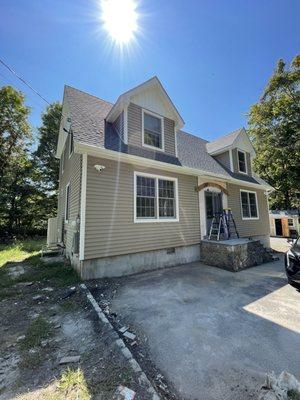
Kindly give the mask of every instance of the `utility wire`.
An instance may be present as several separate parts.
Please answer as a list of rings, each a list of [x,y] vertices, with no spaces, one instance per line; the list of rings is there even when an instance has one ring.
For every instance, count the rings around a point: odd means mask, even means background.
[[[14,75],[24,84],[29,88],[44,101],[49,105],[51,105],[51,103],[49,102],[36,90],[28,83],[27,84],[26,80],[19,75],[7,64],[0,58],[0,63],[3,65]]]
[[[45,102],[50,106],[51,106],[51,103],[48,101],[36,90],[21,76],[11,67],[4,61],[0,57],[0,63],[7,69],[18,79],[31,90]],[[67,120],[68,120],[68,117],[66,116],[61,112],[61,116]],[[52,114],[54,115],[51,116],[56,118],[56,115]]]

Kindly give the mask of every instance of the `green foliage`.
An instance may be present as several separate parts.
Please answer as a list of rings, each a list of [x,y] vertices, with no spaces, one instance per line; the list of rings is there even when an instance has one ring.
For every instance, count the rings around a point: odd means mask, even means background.
[[[35,155],[42,178],[42,184],[47,190],[52,191],[58,189],[59,160],[55,158],[56,149],[58,138],[59,129],[62,110],[62,105],[56,102],[47,107],[46,111],[42,115],[42,124],[39,130],[39,144],[37,149]]]
[[[5,86],[0,89],[0,183],[1,187],[0,196],[0,241],[5,237],[9,238],[13,235],[28,235],[45,233],[48,218],[55,215],[57,203],[58,173],[59,167],[58,160],[55,159],[55,151],[57,142],[62,106],[58,103],[54,103],[48,107],[42,117],[42,124],[39,130],[39,144],[37,150],[34,154],[30,154],[31,129],[28,120],[30,109],[25,104],[25,98],[23,94],[10,86]]]
[[[270,207],[281,209],[300,208],[300,91],[299,87],[300,83],[300,55],[297,55],[287,69],[284,60],[279,60],[273,75],[264,91],[260,101],[251,107],[249,115],[249,133],[253,140],[257,155],[254,164],[254,169],[261,177],[265,179],[275,188],[275,192],[270,196]]]
[[[28,117],[30,110],[24,103],[25,98],[23,94],[10,86],[5,86],[0,89],[0,185],[2,185],[2,181],[6,168],[10,166],[11,160],[13,160],[19,155],[19,151],[24,149],[25,141],[31,138],[31,130],[28,121]]]

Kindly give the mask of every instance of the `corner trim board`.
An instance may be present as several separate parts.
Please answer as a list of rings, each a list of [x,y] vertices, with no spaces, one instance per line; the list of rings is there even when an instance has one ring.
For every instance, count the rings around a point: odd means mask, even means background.
[[[84,260],[85,240],[85,236],[86,214],[86,205],[87,183],[87,154],[83,154],[82,157],[82,167],[81,188],[81,195],[80,216],[80,238],[79,259],[80,261]]]

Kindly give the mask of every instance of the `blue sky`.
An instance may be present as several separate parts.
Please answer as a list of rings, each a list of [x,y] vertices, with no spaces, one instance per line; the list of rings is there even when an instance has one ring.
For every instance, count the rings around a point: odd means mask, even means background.
[[[101,26],[96,0],[0,0],[0,56],[51,102],[62,98],[64,84],[68,84],[112,102],[124,91],[140,83],[154,75],[158,76],[186,123],[185,130],[204,138],[211,140],[247,124],[246,114],[250,106],[257,101],[279,57],[289,62],[300,50],[300,0],[140,0],[138,4],[140,30],[135,42],[122,52],[112,46]],[[26,92],[27,102],[32,108],[31,122],[35,126],[39,125],[41,111],[45,108],[45,104],[0,66],[0,85],[11,84]]]

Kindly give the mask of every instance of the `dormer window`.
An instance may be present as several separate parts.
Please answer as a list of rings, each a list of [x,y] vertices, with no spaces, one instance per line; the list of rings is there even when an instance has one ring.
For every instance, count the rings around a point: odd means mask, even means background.
[[[246,174],[247,172],[246,157],[246,153],[244,151],[238,150],[238,164],[239,172],[244,173]]]
[[[164,150],[163,117],[148,111],[143,110],[143,146],[152,148],[157,149]]]

